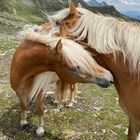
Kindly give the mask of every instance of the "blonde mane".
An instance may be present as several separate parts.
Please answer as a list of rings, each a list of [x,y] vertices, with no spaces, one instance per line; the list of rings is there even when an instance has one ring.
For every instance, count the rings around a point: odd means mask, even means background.
[[[54,22],[57,21],[61,22],[63,19],[69,16],[70,12],[69,8],[65,8],[65,9],[60,10],[55,13],[56,14],[50,15],[49,16],[53,23],[54,20]],[[77,7],[76,9],[77,9],[80,15],[83,14],[90,13],[94,14],[92,12],[86,9]],[[47,14],[47,13],[46,12],[46,14]]]
[[[118,18],[109,17],[101,15],[95,14],[86,9],[82,8],[77,8],[77,10],[81,13],[81,17],[73,28],[69,30],[72,36],[77,37],[77,40],[84,40],[86,37],[88,40],[88,45],[93,48],[100,53],[109,54],[107,53],[112,53],[117,54],[115,53],[119,51],[123,53],[124,59],[128,61],[129,63],[129,67],[132,72],[135,71],[135,72],[139,70],[140,68],[140,25],[136,24],[137,23],[132,23],[117,19]],[[59,15],[59,18],[62,13],[64,14],[63,17],[67,17],[69,14],[68,12],[64,13],[65,9],[60,15],[57,13],[58,14],[53,16],[57,19],[58,15]]]

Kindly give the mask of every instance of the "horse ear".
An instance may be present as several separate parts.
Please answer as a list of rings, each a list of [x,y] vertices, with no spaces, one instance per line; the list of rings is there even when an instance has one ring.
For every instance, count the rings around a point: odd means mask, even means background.
[[[55,48],[56,53],[61,53],[62,48],[62,44],[61,39],[60,39],[57,44]]]
[[[70,14],[75,16],[79,16],[78,12],[74,4],[71,0],[68,0],[70,10]]]
[[[81,2],[80,4],[79,2],[77,7],[79,8],[82,8]]]

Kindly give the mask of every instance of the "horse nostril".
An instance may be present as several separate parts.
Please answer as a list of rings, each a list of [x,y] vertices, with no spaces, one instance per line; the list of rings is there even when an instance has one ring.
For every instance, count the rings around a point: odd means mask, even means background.
[[[113,84],[114,82],[115,81],[110,81],[110,84]]]

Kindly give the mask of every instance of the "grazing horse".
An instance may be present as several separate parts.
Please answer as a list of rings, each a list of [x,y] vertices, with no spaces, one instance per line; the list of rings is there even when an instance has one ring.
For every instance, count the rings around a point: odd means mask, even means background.
[[[13,89],[16,93],[20,101],[21,113],[21,119],[20,124],[22,126],[27,124],[27,114],[26,110],[27,106],[27,102],[31,101],[32,99],[37,100],[37,112],[39,119],[39,123],[38,128],[36,132],[39,136],[44,134],[44,130],[43,128],[44,122],[43,118],[44,110],[44,95],[48,87],[51,82],[58,80],[57,75],[64,81],[71,83],[81,82],[84,83],[97,83],[98,85],[108,87],[113,81],[113,77],[109,71],[98,65],[92,57],[90,53],[85,50],[78,44],[70,40],[64,38],[56,37],[49,33],[46,34],[38,29],[27,31],[24,34],[24,39],[20,45],[16,50],[13,56],[10,73],[10,82]]]
[[[140,66],[140,25],[111,17],[95,14],[86,9],[82,8],[76,8],[73,3],[69,0],[69,7],[63,10],[52,16],[53,21],[60,27],[60,32],[61,36],[70,37],[79,42],[86,45],[86,49],[91,52],[96,61],[102,66],[111,71],[114,77],[115,82],[114,83],[118,93],[119,97],[119,102],[124,111],[128,115],[129,121],[128,140],[140,140],[139,134],[140,132],[140,81],[139,77],[140,73],[139,74]]]

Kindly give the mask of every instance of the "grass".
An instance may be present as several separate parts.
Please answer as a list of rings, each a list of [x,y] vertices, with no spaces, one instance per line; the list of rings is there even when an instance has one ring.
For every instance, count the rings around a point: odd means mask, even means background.
[[[73,109],[64,109],[60,112],[56,113],[45,113],[45,128],[46,134],[44,137],[40,138],[35,137],[34,132],[38,122],[38,118],[35,116],[29,118],[30,127],[26,130],[19,129],[19,119],[20,115],[19,112],[18,99],[12,95],[12,98],[5,98],[5,97],[0,99],[0,105],[3,111],[0,113],[1,117],[0,121],[1,125],[0,127],[3,133],[9,137],[15,140],[33,139],[42,140],[50,139],[55,140],[55,139],[62,140],[68,140],[67,134],[74,132],[74,136],[80,134],[77,139],[82,140],[96,139],[97,140],[123,140],[127,138],[124,133],[126,129],[127,125],[127,121],[126,117],[120,108],[118,104],[116,99],[116,95],[112,91],[113,87],[111,87],[107,90],[99,89],[99,87],[91,85],[79,85],[82,92],[79,96],[78,102]],[[94,110],[95,105],[102,108],[100,111]],[[64,131],[68,131],[65,136]],[[95,92],[91,92],[94,88]],[[90,96],[90,99],[86,98]],[[96,94],[96,89],[98,89]],[[108,91],[108,96],[107,94]]]
[[[14,51],[16,47],[17,47],[19,43],[16,41],[4,39],[1,39],[0,42],[1,46],[0,44],[0,54],[4,53],[5,52],[13,50]]]

